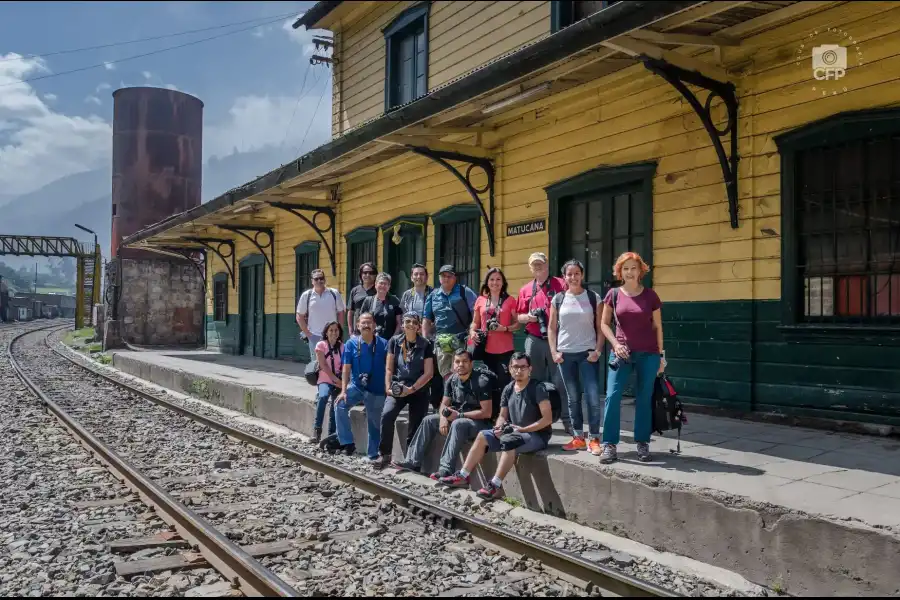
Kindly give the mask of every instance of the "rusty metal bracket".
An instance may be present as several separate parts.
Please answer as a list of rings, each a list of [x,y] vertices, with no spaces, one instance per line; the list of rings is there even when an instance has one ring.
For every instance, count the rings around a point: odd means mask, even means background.
[[[202,279],[205,283],[207,278],[206,267],[206,249],[187,248],[179,247],[165,246],[160,249],[179,255],[190,261],[194,265]],[[195,255],[200,254],[199,258]]]
[[[234,290],[236,286],[235,277],[235,246],[234,241],[226,239],[199,237],[184,237],[185,241],[198,243],[214,253],[221,259],[227,270],[232,284]],[[228,248],[228,255],[222,252],[223,247]]]
[[[285,211],[290,213],[304,221],[318,236],[328,252],[332,268],[332,276],[337,276],[335,252],[336,240],[335,212],[332,208],[320,206],[301,204],[293,204],[275,201],[267,201],[268,205]],[[319,224],[319,215],[325,215],[328,220],[327,227]],[[311,219],[300,212],[301,210],[314,211],[314,214]],[[326,233],[331,233],[331,242],[329,243],[325,236]]]
[[[647,69],[668,81],[688,102],[699,117],[710,138],[718,156],[727,192],[731,229],[739,228],[738,177],[738,102],[735,92],[735,86],[729,82],[721,82],[694,71],[690,71],[658,59],[642,56],[641,60]],[[719,129],[713,122],[711,108],[712,101],[718,96],[725,104],[728,115],[728,123],[724,129]],[[708,94],[705,103],[701,103],[691,90],[687,87],[686,83],[706,90]],[[730,156],[726,155],[722,139],[730,134]]]
[[[253,226],[246,225],[238,226],[220,224],[215,226],[221,229],[234,232],[249,240],[261,253],[265,259],[270,271],[271,281],[275,283],[275,272],[274,268],[275,252],[275,238],[274,229],[269,227]],[[263,243],[259,241],[260,236],[265,236]],[[246,232],[252,232],[252,236]]]
[[[492,161],[488,159],[475,157],[455,152],[438,150],[419,146],[407,146],[411,151],[435,161],[454,175],[464,186],[480,210],[486,231],[488,240],[490,256],[495,256],[495,241],[494,228],[495,206],[495,169]],[[483,170],[487,178],[487,185],[482,188],[476,188],[471,179],[472,172],[476,167]],[[449,163],[450,160],[469,164],[464,173]],[[487,194],[487,208],[483,198],[483,194]]]

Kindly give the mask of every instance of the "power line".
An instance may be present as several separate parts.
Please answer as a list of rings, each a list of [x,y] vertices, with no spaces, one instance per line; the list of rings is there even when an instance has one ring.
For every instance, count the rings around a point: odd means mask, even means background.
[[[302,148],[314,122],[318,111],[322,101],[323,100],[327,90],[327,77],[322,77],[326,81],[326,85],[322,92],[320,96],[313,114],[308,125],[307,129],[301,142],[297,147],[294,152],[296,156]]]
[[[0,85],[0,87],[5,87],[21,83],[25,83],[57,77],[70,74],[99,68],[103,68],[108,64],[116,64],[191,46],[253,29],[259,26],[274,23],[281,20],[282,16],[277,19],[273,19],[267,22],[263,22],[252,26],[189,42],[175,46],[164,48],[157,50],[112,61],[105,61],[98,64],[40,76],[17,80]]]
[[[41,58],[114,47],[181,36],[252,23],[259,21],[270,21],[273,19],[280,19],[289,17],[296,14],[296,12],[292,12],[279,15],[274,15],[267,17],[260,17],[253,19],[221,25],[149,37],[132,40],[58,51],[43,53],[26,55],[15,58],[8,58],[0,59],[0,62],[6,62],[15,60],[26,59]],[[257,23],[254,27],[260,26],[269,23]]]
[[[283,147],[290,131],[297,109],[301,101],[305,96],[304,92],[305,86],[309,73],[312,69],[312,65],[310,63],[305,70],[303,81],[300,88],[300,91],[287,127],[285,131],[284,137],[279,148]],[[313,89],[318,81],[316,81],[313,85],[311,89]]]

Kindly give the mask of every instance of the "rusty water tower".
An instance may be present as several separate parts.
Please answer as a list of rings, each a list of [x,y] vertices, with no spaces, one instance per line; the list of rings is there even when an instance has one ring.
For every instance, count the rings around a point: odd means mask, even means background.
[[[203,103],[196,97],[174,90],[150,87],[127,87],[114,91],[111,256],[124,258],[147,259],[159,258],[151,254],[119,247],[122,239],[150,225],[201,204]]]

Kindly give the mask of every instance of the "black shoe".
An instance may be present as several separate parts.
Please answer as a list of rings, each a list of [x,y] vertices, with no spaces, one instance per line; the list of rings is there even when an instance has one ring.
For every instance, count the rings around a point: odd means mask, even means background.
[[[320,449],[328,452],[333,455],[337,450],[341,448],[341,445],[339,440],[337,434],[333,434],[326,437],[319,442]]]
[[[340,447],[340,451],[344,452],[347,456],[351,456],[356,453],[356,448],[354,442]]]
[[[391,467],[396,469],[401,472],[410,471],[414,472],[418,472],[420,468],[418,465],[416,465],[409,461],[404,460],[402,461],[391,461]]]
[[[319,427],[314,429],[313,443],[315,444],[319,444],[321,440],[322,431],[322,427]]]

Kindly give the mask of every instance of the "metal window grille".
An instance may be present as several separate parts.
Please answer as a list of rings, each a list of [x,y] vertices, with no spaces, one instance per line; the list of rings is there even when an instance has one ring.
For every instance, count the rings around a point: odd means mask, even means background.
[[[303,252],[295,255],[296,262],[295,267],[295,306],[299,299],[301,294],[312,286],[311,277],[312,271],[318,268],[318,256],[317,252]]]
[[[227,314],[227,281],[220,280],[218,281],[214,281],[214,321],[225,321]]]
[[[865,324],[900,324],[900,136],[881,136],[848,143],[829,145],[798,152],[795,170],[795,214],[798,230],[798,277],[803,283],[801,300],[803,321],[813,323]]]
[[[479,279],[478,264],[480,253],[479,219],[472,219],[454,223],[439,225],[442,229],[439,253],[438,267],[447,264],[455,265],[459,283],[477,291],[481,283]]]

